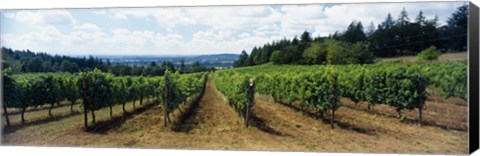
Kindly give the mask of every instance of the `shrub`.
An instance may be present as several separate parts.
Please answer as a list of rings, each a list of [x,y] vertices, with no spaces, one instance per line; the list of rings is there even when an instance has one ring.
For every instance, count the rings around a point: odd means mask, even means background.
[[[416,58],[418,62],[419,61],[426,61],[437,60],[438,58],[441,54],[439,51],[438,52],[435,46],[430,46],[429,48],[425,49],[418,54]]]

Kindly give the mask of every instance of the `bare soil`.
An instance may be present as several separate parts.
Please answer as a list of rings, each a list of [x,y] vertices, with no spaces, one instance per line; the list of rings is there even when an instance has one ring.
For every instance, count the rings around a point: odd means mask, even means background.
[[[189,149],[267,150],[298,151],[342,152],[410,153],[446,153],[453,154],[468,153],[468,132],[461,130],[447,129],[437,125],[427,125],[422,127],[415,123],[401,121],[397,118],[391,117],[388,111],[373,113],[363,110],[363,106],[356,107],[346,101],[345,107],[341,107],[336,111],[335,128],[330,129],[328,112],[324,119],[318,118],[316,112],[303,111],[293,107],[274,102],[269,96],[257,95],[253,109],[253,116],[249,128],[245,128],[245,122],[232,107],[228,105],[223,97],[215,88],[213,82],[209,77],[203,97],[197,102],[191,102],[183,105],[171,114],[172,122],[168,127],[163,127],[163,108],[155,103],[137,105],[138,110],[134,112],[130,102],[127,108],[130,114],[123,115],[120,104],[114,107],[114,119],[110,119],[107,107],[96,112],[99,127],[104,127],[99,131],[83,131],[83,114],[75,114],[56,120],[50,120],[36,124],[28,123],[22,126],[4,128],[2,144],[36,146],[67,146],[102,147],[164,148]],[[464,111],[465,106],[456,105],[443,101],[436,105],[432,105],[429,100],[425,113],[425,120],[452,127],[460,128],[467,123],[459,111]],[[30,120],[36,120],[32,113],[44,114],[48,117],[48,109],[27,113],[26,117]],[[58,107],[53,111],[59,114],[70,112],[69,108]],[[416,119],[415,112],[405,112],[410,119]],[[374,107],[375,111],[384,109],[379,106]],[[437,119],[438,115],[446,119]]]

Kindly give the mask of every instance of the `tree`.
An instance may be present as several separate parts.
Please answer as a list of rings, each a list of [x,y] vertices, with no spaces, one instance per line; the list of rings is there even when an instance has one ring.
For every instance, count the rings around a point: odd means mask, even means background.
[[[381,28],[385,29],[389,29],[393,27],[395,24],[395,22],[390,13],[388,13],[386,18],[385,21],[382,22],[380,26],[381,26]]]
[[[388,13],[388,14],[384,21],[379,25],[378,25],[377,29],[373,34],[369,35],[368,42],[370,51],[373,51],[376,56],[387,57],[391,57],[397,54],[394,50],[396,44],[395,41],[396,30],[395,25],[395,21],[392,17],[390,13]]]
[[[414,44],[409,48],[415,52],[417,52],[424,48],[427,43],[426,44],[427,37],[427,33],[426,35],[425,28],[426,22],[427,22],[422,10],[420,10],[420,11],[416,18],[415,17],[415,22],[411,23],[410,31],[412,31],[412,34],[416,34],[410,39],[420,42],[418,43]]]
[[[43,61],[42,66],[42,70],[39,72],[54,72],[53,66],[51,61]]]
[[[40,72],[44,69],[42,69],[43,60],[39,57],[36,57],[28,59],[24,62],[23,68],[22,66],[22,71],[25,72]]]
[[[448,18],[446,30],[444,37],[447,38],[446,41],[448,45],[447,48],[454,51],[463,51],[467,49],[467,31],[469,6],[467,4],[457,8],[457,10]]]
[[[405,8],[404,7],[400,14],[397,21],[397,25],[401,27],[408,26],[406,25],[410,24],[409,20],[410,20],[408,16],[408,13],[407,13]]]
[[[374,52],[369,51],[366,47],[362,42],[358,42],[354,44],[349,49],[349,51],[353,51],[351,52],[356,58],[358,63],[363,64],[367,64],[374,63],[375,57],[373,53]]]
[[[254,49],[252,51],[250,55],[250,59],[252,64],[250,65],[257,65],[262,63],[261,60],[260,56],[261,52],[262,51],[260,51],[254,47]]]
[[[369,37],[375,32],[375,27],[373,21],[369,23],[371,24],[369,25],[365,34],[368,38]]]
[[[417,23],[419,25],[425,25],[426,23],[426,19],[424,15],[423,16],[423,11],[421,10],[420,9],[419,13],[415,19],[415,23]]]
[[[350,44],[346,42],[342,41],[330,40],[326,40],[325,43],[327,47],[327,54],[326,61],[327,59],[327,64],[347,64],[358,63],[356,57],[355,59],[355,54],[352,54],[348,49],[350,46]]]
[[[136,75],[137,76],[142,75],[144,68],[143,66],[135,66],[135,64],[132,68],[132,75]]]
[[[185,63],[184,59],[182,59],[180,65],[180,70],[183,74],[184,71],[186,66]]]
[[[275,64],[281,64],[281,53],[278,49],[277,51],[274,51],[271,56],[270,61],[274,63]]]
[[[243,50],[240,55],[238,60],[234,61],[234,62],[233,66],[235,67],[239,67],[246,66],[246,62],[249,56],[248,55],[245,50]]]
[[[267,43],[266,46],[265,44],[261,50],[260,59],[262,64],[265,63],[269,62],[269,60],[272,54],[273,50],[272,46],[273,46],[276,44],[274,43],[271,45]]]
[[[307,64],[321,64],[325,62],[326,58],[327,51],[325,47],[322,47],[322,44],[318,43],[319,42],[315,42],[311,44],[310,47],[305,50],[302,55],[305,60]]]
[[[67,60],[64,60],[60,65],[60,71],[64,72],[68,72],[72,73],[75,72],[75,69],[73,69],[73,66],[71,62]]]
[[[403,8],[397,20],[397,22],[395,26],[396,30],[394,34],[395,44],[395,51],[401,54],[404,52],[410,52],[411,50],[411,44],[414,40],[411,40],[411,36],[417,35],[419,34],[414,34],[412,26],[410,23],[408,15],[405,8]]]
[[[297,36],[295,36],[292,41],[292,45],[298,45],[300,41],[298,40]]]
[[[353,21],[348,27],[346,31],[344,33],[342,37],[343,39],[344,40],[351,43],[359,42],[363,42],[367,40],[365,33],[363,31],[363,26],[360,21],[357,23]]]
[[[302,34],[300,38],[302,42],[312,42],[312,39],[309,32],[305,30]]]
[[[175,66],[172,62],[168,61],[164,61],[161,66],[163,69],[168,69],[170,71],[175,71]]]
[[[276,63],[285,64],[289,64],[293,62],[294,61],[294,57],[297,55],[297,57],[301,57],[301,55],[298,56],[297,54],[298,48],[297,50],[297,46],[292,45],[284,48],[280,51],[281,53],[279,62]]]

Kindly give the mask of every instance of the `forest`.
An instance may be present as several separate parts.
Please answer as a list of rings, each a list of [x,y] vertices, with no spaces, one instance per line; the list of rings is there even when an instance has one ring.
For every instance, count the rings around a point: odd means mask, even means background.
[[[427,19],[421,10],[414,19],[410,18],[405,8],[399,13],[397,20],[389,13],[384,21],[375,26],[372,21],[366,29],[360,21],[352,21],[346,30],[342,32],[336,32],[325,37],[318,36],[312,38],[310,32],[304,30],[299,39],[296,35],[292,40],[286,38],[259,46],[253,48],[250,54],[243,50],[237,61],[233,63],[235,67],[258,65],[271,62],[275,64],[360,64],[373,63],[376,58],[384,58],[411,55],[417,55],[421,51],[434,45],[439,51],[446,52],[459,52],[466,51],[467,47],[467,31],[468,5],[463,5],[453,12],[449,18],[446,25],[440,25],[438,17],[431,19]]]

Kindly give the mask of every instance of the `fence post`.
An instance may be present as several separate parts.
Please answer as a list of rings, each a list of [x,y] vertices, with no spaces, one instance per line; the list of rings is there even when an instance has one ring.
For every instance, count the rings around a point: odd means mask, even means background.
[[[253,84],[253,80],[251,79],[250,78],[247,92],[247,98],[246,115],[246,127],[248,128],[249,126],[250,106],[253,104],[254,100]]]
[[[337,100],[337,75],[338,74],[334,73],[333,78],[333,93],[332,106],[331,110],[332,109],[331,123],[331,127],[332,129],[334,128],[334,124],[335,112]]]
[[[167,75],[169,74],[165,73],[164,80],[165,84],[164,89],[163,99],[164,107],[164,127],[167,127],[168,109],[168,90],[169,80]]]
[[[84,78],[82,78],[83,84],[83,91],[84,99],[83,97],[84,113],[84,125],[87,130],[88,127],[88,118],[87,113],[88,113],[87,109],[88,105],[87,92],[87,80]]]

